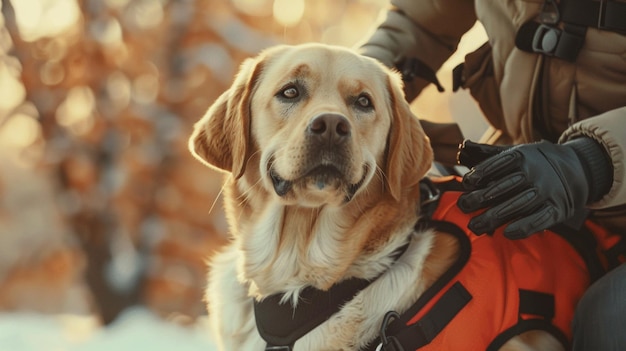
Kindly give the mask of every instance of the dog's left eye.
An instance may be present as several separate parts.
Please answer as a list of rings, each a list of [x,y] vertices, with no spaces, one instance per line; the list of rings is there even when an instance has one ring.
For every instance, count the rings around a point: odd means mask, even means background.
[[[371,99],[368,95],[364,94],[362,94],[357,98],[355,102],[358,107],[364,109],[372,109],[373,107],[373,105]]]
[[[294,86],[289,86],[281,90],[280,95],[282,97],[288,99],[294,99],[300,96],[298,89]]]

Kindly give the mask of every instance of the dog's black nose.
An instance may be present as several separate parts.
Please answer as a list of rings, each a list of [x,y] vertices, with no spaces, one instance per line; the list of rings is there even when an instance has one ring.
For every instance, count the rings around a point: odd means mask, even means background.
[[[351,133],[351,127],[349,121],[344,116],[337,114],[332,114],[322,114],[313,118],[313,119],[308,126],[307,133],[313,137],[317,138],[322,142],[328,142],[331,144],[340,144],[350,137]]]

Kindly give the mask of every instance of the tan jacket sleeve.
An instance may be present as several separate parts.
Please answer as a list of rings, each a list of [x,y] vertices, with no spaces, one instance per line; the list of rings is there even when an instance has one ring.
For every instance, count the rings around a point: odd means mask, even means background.
[[[626,166],[624,162],[626,146],[626,107],[622,107],[604,113],[595,117],[589,118],[581,121],[573,125],[564,132],[559,141],[561,143],[582,136],[590,137],[600,143],[607,151],[612,161],[614,170],[613,177],[613,183],[608,193],[603,198],[589,206],[591,209],[602,209],[625,204],[626,202]]]
[[[473,0],[391,0],[392,6],[383,21],[361,47],[359,51],[363,54],[377,59],[386,65],[392,67],[404,58],[417,58],[433,70],[437,71],[456,49],[462,35],[472,27],[476,20]],[[416,79],[416,94],[428,84],[426,80]]]

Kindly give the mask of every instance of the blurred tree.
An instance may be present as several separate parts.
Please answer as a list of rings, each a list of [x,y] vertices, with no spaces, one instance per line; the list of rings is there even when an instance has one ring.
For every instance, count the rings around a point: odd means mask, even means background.
[[[38,122],[38,137],[18,151],[21,156],[29,154],[32,170],[45,169],[55,187],[54,201],[84,253],[86,264],[85,278],[103,322],[109,324],[123,309],[136,304],[145,304],[164,316],[176,313],[194,318],[204,312],[202,297],[205,284],[205,258],[226,241],[226,230],[221,205],[213,206],[220,191],[221,176],[192,159],[187,149],[187,139],[193,125],[217,96],[228,87],[242,60],[273,44],[318,40],[333,44],[352,45],[371,24],[385,1],[243,0],[65,0],[3,0],[1,29],[7,44],[1,59],[14,69],[25,92],[19,103],[8,111],[0,111],[0,128],[21,113],[27,113]]]
[[[185,138],[192,122],[202,113],[189,107],[206,105],[220,86],[211,83],[210,70],[192,63],[198,58],[185,53],[183,35],[204,35],[211,33],[198,33],[187,17],[198,14],[189,2],[169,2],[164,6],[158,1],[134,1],[121,8],[113,8],[100,1],[79,1],[78,5],[81,16],[68,32],[52,37],[42,37],[32,41],[23,41],[12,2],[4,2],[2,10],[13,45],[9,53],[21,62],[21,79],[26,89],[25,100],[36,106],[46,147],[43,161],[56,170],[60,205],[86,254],[87,262],[86,278],[104,323],[109,323],[127,306],[144,302],[146,294],[158,310],[164,307],[163,314],[176,311],[194,316],[202,313],[201,290],[204,279],[202,258],[220,241],[219,233],[211,230],[213,224],[207,207],[216,195],[218,179],[189,182],[189,176],[200,172],[187,155]],[[179,290],[167,294],[145,290],[146,284],[164,278],[162,263],[165,258],[154,254],[168,251],[156,248],[170,241],[179,246],[187,246],[191,257],[179,257],[179,269],[172,279],[176,287],[157,285],[159,289]],[[185,301],[186,306],[159,306],[166,301]],[[193,296],[175,296],[185,289],[198,290]],[[207,95],[194,93],[208,84]],[[162,301],[156,301],[159,295],[169,295]]]

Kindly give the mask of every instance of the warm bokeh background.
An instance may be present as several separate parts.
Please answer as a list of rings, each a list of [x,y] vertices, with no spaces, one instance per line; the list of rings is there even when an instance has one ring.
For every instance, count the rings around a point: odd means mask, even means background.
[[[202,297],[206,274],[205,259],[225,241],[226,229],[219,197],[221,176],[199,164],[189,154],[186,143],[192,127],[215,98],[229,86],[241,60],[275,43],[293,44],[314,41],[353,47],[368,35],[388,3],[384,0],[2,0],[0,27],[0,312],[33,311],[38,313],[96,315],[103,324],[109,324],[128,307],[142,305],[168,320],[189,324],[205,313]],[[477,25],[462,42],[460,51],[437,73],[447,92],[440,94],[431,86],[413,106],[419,117],[436,120],[455,120],[475,126],[484,123],[465,92],[450,93],[451,69],[462,60],[463,54],[485,42],[483,30]]]

